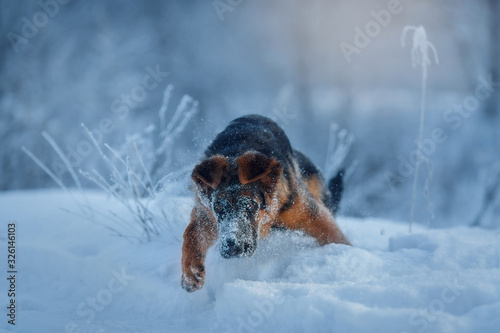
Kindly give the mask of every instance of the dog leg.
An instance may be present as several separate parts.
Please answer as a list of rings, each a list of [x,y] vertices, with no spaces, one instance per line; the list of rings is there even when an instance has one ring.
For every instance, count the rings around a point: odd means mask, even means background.
[[[205,272],[204,261],[208,250],[213,244],[217,238],[217,231],[215,219],[202,207],[198,206],[193,209],[191,216],[191,221],[184,233],[184,240],[182,250],[182,274],[181,283],[183,288],[190,292],[201,289],[204,283]]]
[[[278,226],[282,226],[286,228],[297,230],[303,230],[308,234],[316,239],[320,245],[323,245],[333,243],[352,245],[350,243],[335,222],[332,213],[321,203],[319,203],[312,197],[299,198],[294,206],[290,209],[280,214],[278,218]]]
[[[333,243],[351,245],[347,238],[345,236],[335,222],[333,217],[327,208],[320,204],[318,204],[318,211],[311,215],[310,219],[303,223],[303,230],[310,235],[316,239],[320,245],[323,245]]]

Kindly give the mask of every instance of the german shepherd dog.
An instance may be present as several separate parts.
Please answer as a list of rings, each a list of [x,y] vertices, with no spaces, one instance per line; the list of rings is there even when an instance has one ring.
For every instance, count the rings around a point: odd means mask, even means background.
[[[335,222],[333,216],[337,210],[343,188],[343,171],[330,180],[328,189],[319,171],[305,155],[293,149],[283,130],[271,119],[257,115],[249,115],[234,120],[218,135],[205,152],[203,160],[194,169],[191,176],[196,186],[196,205],[192,211],[190,223],[184,233],[184,240],[182,250],[182,287],[191,293],[202,288],[205,276],[204,261],[208,249],[218,240],[220,255],[224,258],[251,257],[257,248],[257,240],[268,235],[273,227],[304,231],[316,239],[320,245],[332,243],[350,244]]]

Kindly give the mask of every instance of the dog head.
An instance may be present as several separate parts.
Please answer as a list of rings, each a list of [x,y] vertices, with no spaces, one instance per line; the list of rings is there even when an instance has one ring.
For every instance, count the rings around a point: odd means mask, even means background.
[[[213,213],[216,219],[220,243],[220,253],[223,258],[242,257],[249,257],[256,251],[259,228],[266,220],[283,168],[277,160],[256,152],[248,152],[234,160],[220,155],[212,156],[196,166],[192,174],[192,178],[197,185],[203,202]]]

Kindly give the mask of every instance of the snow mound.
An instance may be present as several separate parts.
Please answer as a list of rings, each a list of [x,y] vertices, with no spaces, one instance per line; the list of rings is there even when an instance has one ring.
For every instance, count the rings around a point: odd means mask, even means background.
[[[214,248],[209,251],[206,264],[206,281],[203,290],[189,294],[180,287],[181,234],[189,221],[192,198],[180,196],[157,198],[157,204],[168,211],[169,229],[159,238],[147,244],[132,244],[125,239],[109,236],[106,229],[63,212],[60,207],[75,210],[72,200],[63,191],[49,191],[11,192],[0,194],[0,210],[3,222],[14,221],[17,225],[18,277],[18,309],[16,327],[9,326],[3,318],[0,327],[19,332],[305,332],[497,332],[500,325],[500,235],[498,231],[463,227],[448,229],[427,229],[417,226],[412,234],[408,234],[406,224],[378,219],[357,219],[339,217],[338,222],[354,246],[336,245],[318,246],[313,239],[299,232],[278,231],[259,243],[255,256],[245,259],[222,259]],[[98,193],[88,191],[87,196],[94,207],[119,210],[117,203]],[[6,248],[6,227],[0,234],[1,248]],[[0,290],[7,291],[6,279],[2,279]]]

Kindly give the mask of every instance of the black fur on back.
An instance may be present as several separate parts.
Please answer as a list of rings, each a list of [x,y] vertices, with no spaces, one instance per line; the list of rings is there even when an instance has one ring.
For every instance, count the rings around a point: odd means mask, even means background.
[[[285,133],[275,122],[268,118],[258,115],[248,115],[234,120],[220,133],[217,136],[205,152],[206,159],[217,154],[229,157],[237,157],[249,151],[257,151],[269,157],[273,157],[281,163],[285,169],[291,165],[292,151],[291,145]]]

